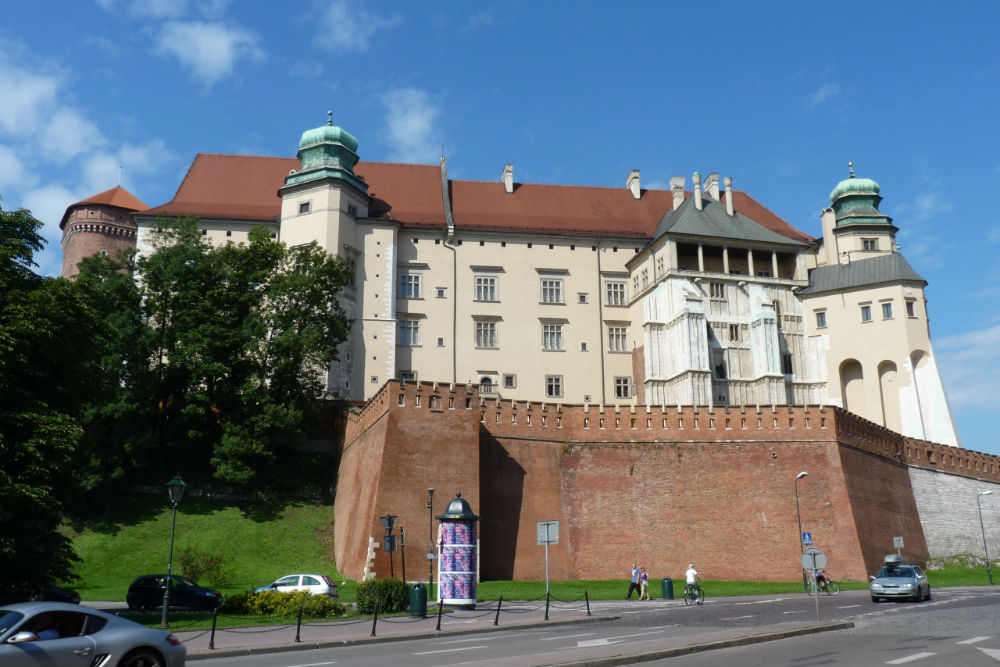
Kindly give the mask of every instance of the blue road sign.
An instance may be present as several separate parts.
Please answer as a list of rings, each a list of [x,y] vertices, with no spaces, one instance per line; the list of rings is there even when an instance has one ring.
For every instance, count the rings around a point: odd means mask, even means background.
[[[803,545],[808,546],[812,545],[813,543],[812,539],[811,532],[802,532],[802,541]]]

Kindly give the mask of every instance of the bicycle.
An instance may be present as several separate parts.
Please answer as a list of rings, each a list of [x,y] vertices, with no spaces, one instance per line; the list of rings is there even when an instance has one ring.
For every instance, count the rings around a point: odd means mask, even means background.
[[[838,595],[841,589],[839,582],[825,577],[818,585],[819,590],[829,595],[834,596]]]
[[[699,584],[685,586],[684,598],[686,606],[690,606],[692,604],[703,605],[705,598],[705,593]]]

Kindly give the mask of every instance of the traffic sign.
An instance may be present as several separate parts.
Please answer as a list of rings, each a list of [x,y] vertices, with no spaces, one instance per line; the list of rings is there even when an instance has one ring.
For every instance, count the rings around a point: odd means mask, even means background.
[[[803,551],[802,558],[802,567],[807,570],[814,572],[825,568],[827,564],[827,560],[823,551],[817,548],[812,547]]]
[[[893,541],[894,542],[893,546],[898,549],[903,547],[904,546],[903,537],[901,536],[894,536]]]
[[[554,545],[559,544],[559,520],[551,520],[536,522],[537,540],[537,545],[543,545],[550,544]]]
[[[802,532],[802,544],[806,546],[811,546],[813,543],[812,539],[811,532]]]

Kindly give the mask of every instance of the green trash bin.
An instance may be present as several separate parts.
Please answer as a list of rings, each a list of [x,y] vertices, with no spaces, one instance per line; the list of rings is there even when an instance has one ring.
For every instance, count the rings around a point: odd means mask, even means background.
[[[669,577],[664,577],[662,580],[662,595],[663,599],[674,599],[673,588],[673,580]]]
[[[419,583],[411,585],[410,594],[409,615],[415,617],[425,617],[427,610],[427,588],[425,584]]]

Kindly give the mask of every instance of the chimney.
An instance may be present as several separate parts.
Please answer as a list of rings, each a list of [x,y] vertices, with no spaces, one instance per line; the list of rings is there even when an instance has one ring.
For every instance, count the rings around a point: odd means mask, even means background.
[[[503,169],[502,178],[506,192],[509,194],[513,193],[513,164],[508,162]]]
[[[716,201],[720,201],[719,194],[719,177],[718,172],[711,172],[706,178],[704,184],[704,190],[706,194]]]
[[[670,178],[670,184],[673,197],[673,209],[677,210],[684,201],[684,191],[686,179],[682,176],[675,176]]]
[[[637,168],[630,171],[630,172],[626,180],[626,187],[630,190],[632,195],[635,200],[639,200],[641,196],[640,183],[640,172]]]
[[[724,186],[726,194],[726,205],[727,213],[730,217],[734,215],[734,203],[733,198],[734,194],[732,188],[732,178],[728,176],[724,178]]]
[[[694,172],[693,177],[693,185],[696,210],[703,210],[703,206],[701,182],[701,177],[698,172]]]

